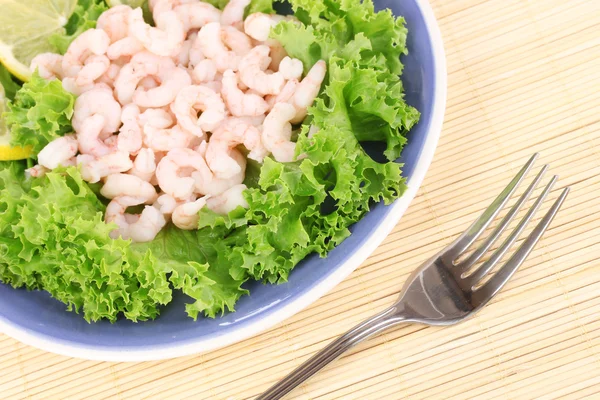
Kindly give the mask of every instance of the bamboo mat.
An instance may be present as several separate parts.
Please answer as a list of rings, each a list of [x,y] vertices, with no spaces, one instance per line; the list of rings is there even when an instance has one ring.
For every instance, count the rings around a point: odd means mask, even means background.
[[[496,299],[474,318],[455,327],[440,328],[406,325],[364,343],[292,394],[289,399],[497,399],[600,398],[600,119],[600,0],[431,0],[445,40],[449,72],[449,96],[443,134],[432,165],[417,198],[384,244],[350,277],[314,305],[266,333],[213,353],[159,362],[131,363],[106,363],[77,360],[42,352],[0,335],[0,398],[99,399],[247,399],[255,396],[338,335],[393,302],[409,273],[422,261],[458,235],[492,199],[534,151],[541,152],[541,163],[551,163],[551,172],[561,176],[552,198],[567,184],[573,189],[561,212],[532,255]]]

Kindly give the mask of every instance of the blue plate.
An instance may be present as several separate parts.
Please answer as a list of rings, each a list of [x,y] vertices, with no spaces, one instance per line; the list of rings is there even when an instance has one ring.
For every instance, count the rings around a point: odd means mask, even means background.
[[[421,121],[410,133],[409,142],[399,162],[403,162],[409,188],[406,194],[391,206],[378,205],[361,221],[352,228],[353,234],[325,259],[311,257],[303,262],[292,272],[288,283],[275,286],[253,283],[247,286],[252,294],[242,298],[236,306],[237,311],[216,319],[201,319],[195,322],[187,317],[184,311],[185,296],[179,294],[156,321],[137,323],[121,320],[114,324],[103,322],[89,324],[79,315],[65,311],[65,305],[53,299],[46,292],[28,292],[0,284],[0,330],[23,342],[49,351],[80,358],[116,361],[133,361],[169,358],[215,349],[254,335],[289,317],[309,305],[336,285],[362,263],[390,232],[412,200],[432,159],[440,132],[445,105],[446,85],[445,61],[441,39],[433,14],[426,0],[383,0],[375,2],[377,9],[390,8],[394,14],[404,16],[409,30],[408,43],[409,55],[403,58],[405,69],[403,77],[407,101],[422,113]]]

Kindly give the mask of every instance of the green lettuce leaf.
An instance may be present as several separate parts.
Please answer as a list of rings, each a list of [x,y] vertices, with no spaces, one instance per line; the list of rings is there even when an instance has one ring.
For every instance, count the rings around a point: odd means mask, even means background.
[[[9,100],[13,100],[17,91],[20,89],[21,85],[15,81],[13,77],[7,69],[0,63],[0,85],[3,85],[5,95]]]
[[[246,16],[253,13],[260,12],[270,14],[275,13],[273,6],[273,2],[278,0],[252,0],[248,6],[245,11]],[[202,0],[205,2],[209,3],[218,8],[222,10],[229,2],[229,0]]]
[[[63,32],[51,35],[48,39],[49,43],[55,47],[55,51],[61,54],[65,53],[72,42],[75,38],[85,31],[96,27],[96,22],[100,15],[109,8],[104,0],[77,0],[77,4],[65,26]]]
[[[211,233],[187,232],[170,227],[162,232],[155,241],[144,245],[131,245],[130,241],[109,239],[109,233],[114,227],[103,222],[104,205],[82,179],[77,169],[73,167],[49,173],[42,179],[24,179],[24,162],[5,162],[0,164],[0,270],[0,281],[15,287],[46,290],[55,298],[67,304],[70,311],[82,311],[85,319],[91,321],[106,319],[114,322],[120,315],[134,321],[153,319],[159,314],[161,306],[171,302],[173,290],[180,289],[195,301],[186,306],[188,314],[195,319],[201,312],[210,317],[226,310],[232,310],[237,299],[247,292],[239,287],[244,281],[232,279],[228,272],[229,266],[219,259],[219,244],[211,240]]]
[[[72,94],[64,90],[60,81],[47,81],[40,77],[36,72],[32,77],[16,94],[14,101],[8,103],[8,110],[4,115],[6,123],[11,131],[12,139],[11,144],[18,146],[26,146],[31,145],[36,156],[43,147],[56,138],[72,132],[71,120],[73,113],[75,98]]]

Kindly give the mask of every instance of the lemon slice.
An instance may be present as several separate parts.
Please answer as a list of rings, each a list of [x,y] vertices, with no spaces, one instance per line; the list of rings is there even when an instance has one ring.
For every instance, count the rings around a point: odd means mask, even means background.
[[[54,50],[47,39],[52,33],[62,32],[77,3],[77,0],[0,0],[0,60],[11,73],[24,81],[28,80],[31,75],[29,67],[32,58],[41,53]]]
[[[0,84],[0,161],[18,160],[28,158],[31,154],[31,147],[24,148],[22,147],[12,147],[10,144],[10,133],[2,117],[2,114],[5,110],[5,94],[3,86]]]

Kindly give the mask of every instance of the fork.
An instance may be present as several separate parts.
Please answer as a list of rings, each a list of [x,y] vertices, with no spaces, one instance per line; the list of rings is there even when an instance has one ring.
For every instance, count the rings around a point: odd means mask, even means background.
[[[545,200],[558,178],[554,176],[516,227],[491,256],[477,268],[473,268],[507,229],[510,223],[530,197],[548,169],[548,164],[543,167],[526,190],[482,244],[467,256],[467,251],[482,234],[506,204],[532,167],[538,156],[536,152],[501,193],[471,226],[452,243],[415,270],[407,280],[397,301],[385,310],[359,324],[320,351],[260,396],[256,400],[271,400],[280,399],[353,346],[393,326],[408,322],[442,326],[456,324],[471,316],[485,305],[498,293],[528,256],[547,229],[569,193],[570,188],[566,187],[538,224],[509,259],[494,273],[489,272],[501,261]]]

